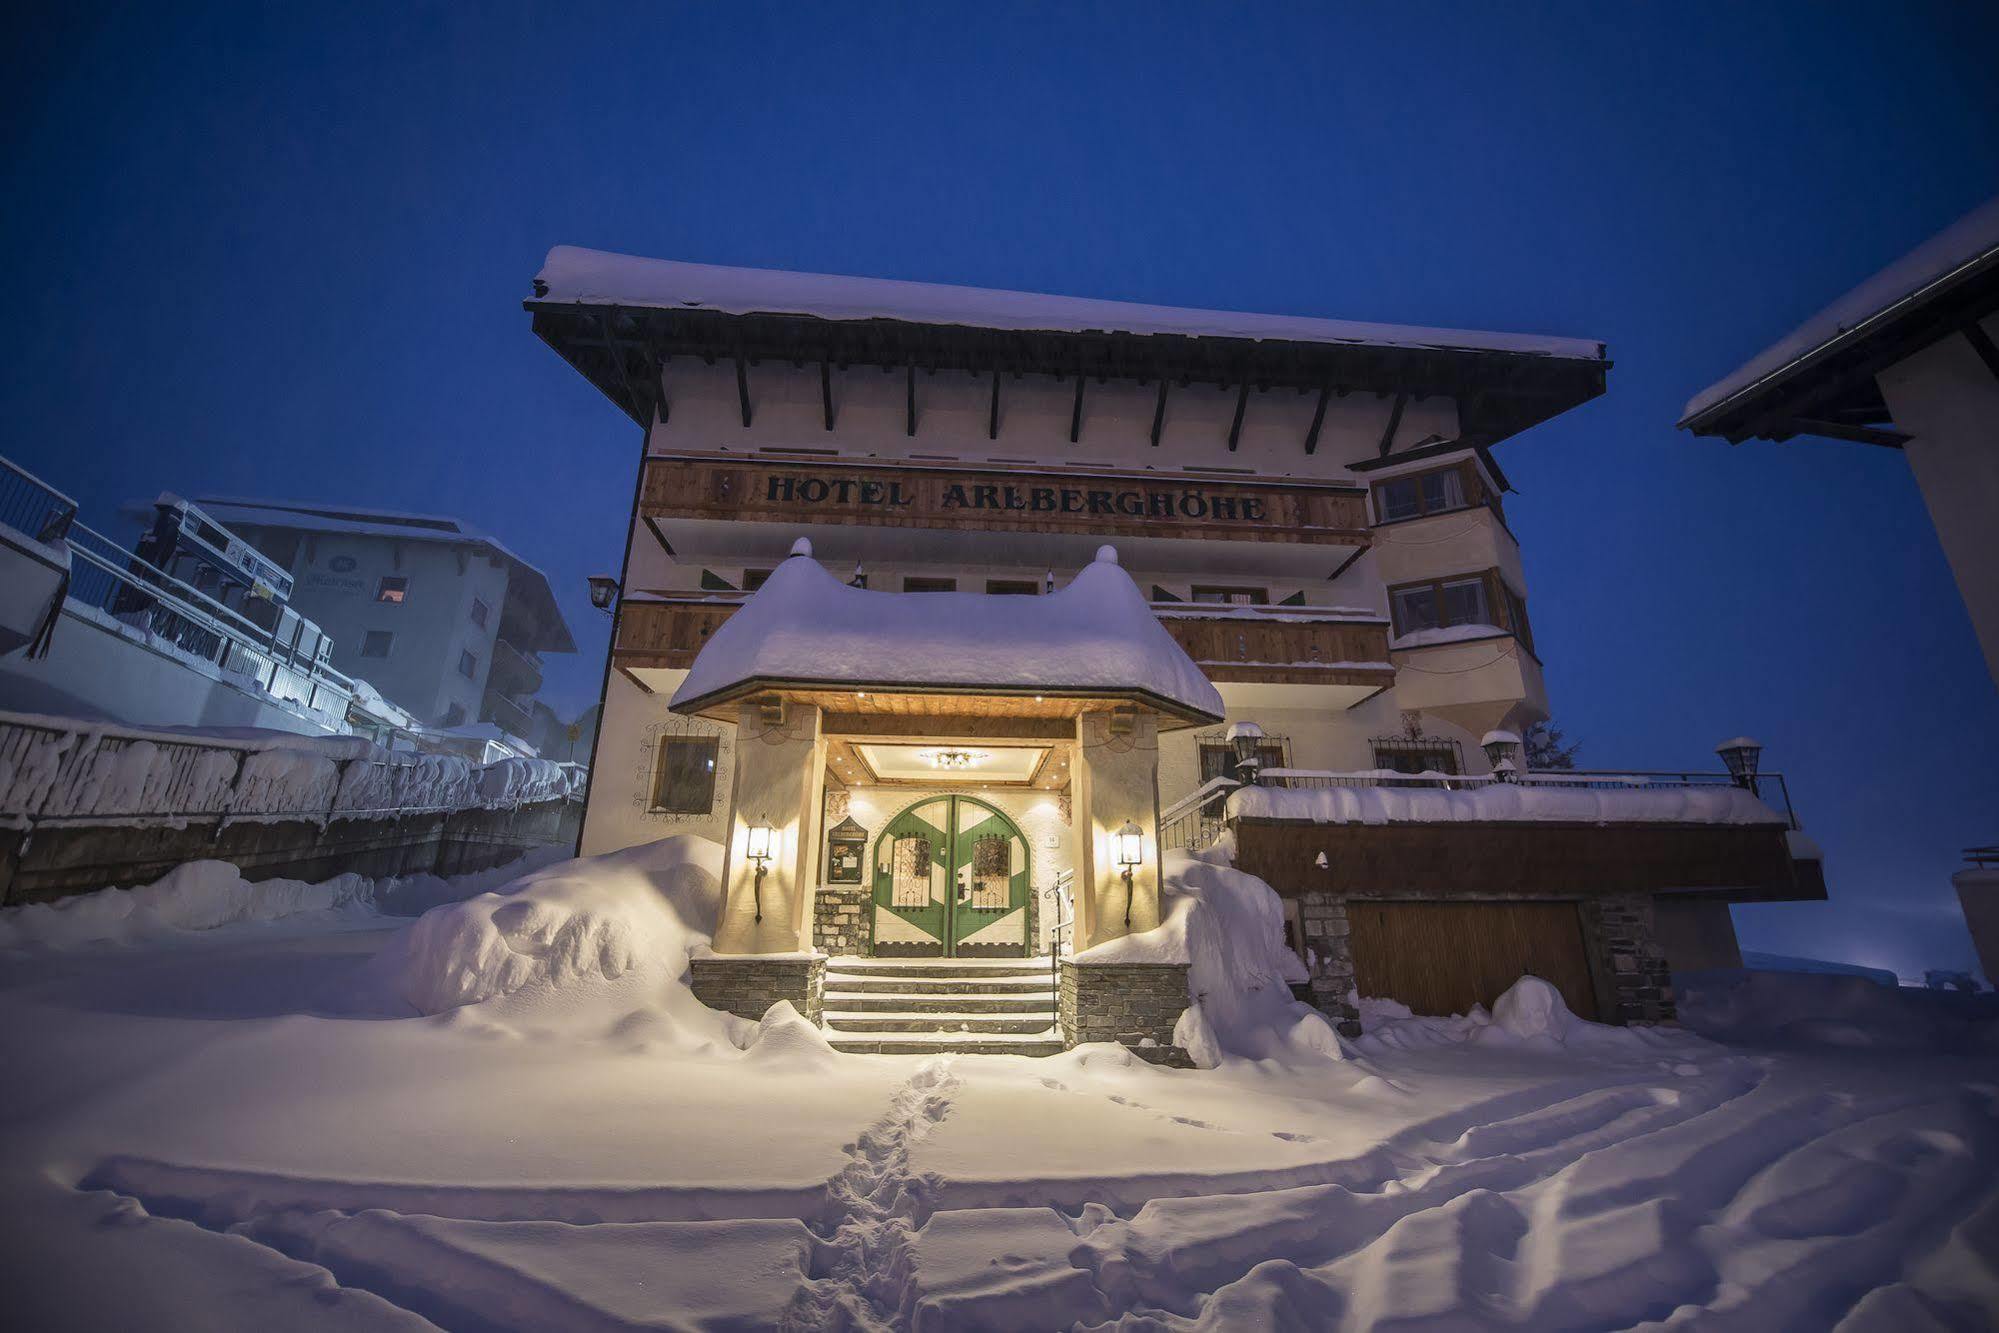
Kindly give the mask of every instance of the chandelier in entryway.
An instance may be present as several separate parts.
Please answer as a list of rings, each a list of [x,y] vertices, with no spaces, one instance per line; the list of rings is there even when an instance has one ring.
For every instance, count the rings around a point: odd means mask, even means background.
[[[941,749],[925,752],[924,756],[929,760],[933,767],[944,770],[956,771],[968,769],[989,757],[987,752],[975,750],[955,749]]]

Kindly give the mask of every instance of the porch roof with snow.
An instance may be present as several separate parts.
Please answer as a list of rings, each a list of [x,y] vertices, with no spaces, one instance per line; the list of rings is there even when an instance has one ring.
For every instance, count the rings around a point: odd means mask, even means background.
[[[1103,699],[1136,702],[1159,714],[1163,725],[1195,725],[1219,720],[1224,708],[1219,692],[1162,626],[1108,546],[1063,589],[1041,596],[872,591],[843,584],[812,558],[810,544],[802,539],[788,558],[703,647],[669,703],[677,713],[700,713],[765,691],[863,693],[879,696],[997,696],[1057,703]]]
[[[537,333],[643,427],[671,410],[660,376],[668,357],[690,355],[754,365],[763,360],[964,371],[1283,387],[1312,391],[1451,396],[1458,402],[1463,446],[1484,447],[1602,393],[1609,362],[1599,341],[1569,337],[1416,327],[1296,316],[1225,312],[894,280],[713,266],[558,246],[549,252],[526,305]]]

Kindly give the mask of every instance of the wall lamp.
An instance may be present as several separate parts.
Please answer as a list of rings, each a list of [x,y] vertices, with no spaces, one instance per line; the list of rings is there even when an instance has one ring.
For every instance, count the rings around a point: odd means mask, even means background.
[[[1143,858],[1143,831],[1133,822],[1128,820],[1114,836],[1116,841],[1116,857],[1126,889],[1126,907],[1124,923],[1128,928],[1131,923],[1134,875]]]
[[[589,599],[592,606],[598,610],[611,611],[620,591],[620,584],[618,580],[608,575],[594,575],[588,577]]]
[[[761,923],[761,887],[771,854],[772,827],[767,823],[760,821],[749,826],[746,833],[746,856],[755,863],[754,882],[754,921]]]
[[[1756,795],[1760,755],[1763,746],[1752,738],[1738,736],[1726,741],[1716,747],[1716,752],[1721,758],[1736,785]]]

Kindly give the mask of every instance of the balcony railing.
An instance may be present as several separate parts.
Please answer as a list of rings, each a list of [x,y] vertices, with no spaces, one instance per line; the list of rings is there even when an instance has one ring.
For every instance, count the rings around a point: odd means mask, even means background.
[[[1387,659],[1387,623],[1375,612],[1347,608],[1218,606],[1184,603],[1153,603],[1153,609],[1169,633],[1212,680],[1380,686],[1393,682],[1394,672]],[[742,594],[637,594],[620,604],[616,644],[617,659],[625,666],[687,669],[712,634],[741,604]]]
[[[77,511],[76,502],[5,458],[0,458],[0,522],[40,542],[48,543],[65,539]]]

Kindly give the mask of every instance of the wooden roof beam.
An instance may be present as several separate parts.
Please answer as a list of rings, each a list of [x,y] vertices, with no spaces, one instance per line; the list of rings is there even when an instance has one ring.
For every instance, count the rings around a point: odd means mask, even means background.
[[[1170,376],[1162,373],[1159,378],[1157,397],[1150,435],[1151,445],[1156,448],[1160,444],[1166,412],[1167,400],[1170,384]]]
[[[1313,418],[1304,445],[1304,453],[1309,456],[1315,454],[1327,407],[1330,393],[1330,386],[1322,386],[1319,393]]]
[[[1240,387],[1228,439],[1228,451],[1233,452],[1237,451],[1240,434],[1246,411],[1246,405],[1251,386],[1248,380],[1244,380]]]

